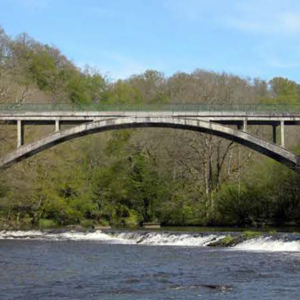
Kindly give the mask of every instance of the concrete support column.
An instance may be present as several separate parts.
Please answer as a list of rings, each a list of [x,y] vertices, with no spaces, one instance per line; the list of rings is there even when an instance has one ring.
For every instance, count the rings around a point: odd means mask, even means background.
[[[243,131],[246,132],[247,132],[247,124],[248,126],[247,118],[244,118],[243,123]]]
[[[273,139],[273,143],[276,144],[277,142],[277,125],[272,125],[272,127],[273,135],[272,133]]]
[[[60,124],[59,120],[55,120],[55,132],[59,132],[60,130]]]
[[[17,120],[17,145],[18,149],[20,147],[24,144],[24,125],[21,120]]]
[[[284,147],[285,147],[285,128],[284,121],[281,121],[281,146]]]

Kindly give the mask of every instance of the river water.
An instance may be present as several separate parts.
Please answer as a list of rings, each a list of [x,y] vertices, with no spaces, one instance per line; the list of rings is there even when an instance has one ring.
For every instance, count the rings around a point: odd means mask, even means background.
[[[0,232],[0,300],[17,299],[31,300],[42,299],[68,299],[135,300],[190,299],[227,299],[248,300],[253,299],[300,300],[300,234],[278,234],[272,237],[265,236],[247,241],[232,248],[213,248],[206,245],[223,237],[225,233],[141,232],[143,231],[127,232],[63,232],[59,233],[35,231]]]

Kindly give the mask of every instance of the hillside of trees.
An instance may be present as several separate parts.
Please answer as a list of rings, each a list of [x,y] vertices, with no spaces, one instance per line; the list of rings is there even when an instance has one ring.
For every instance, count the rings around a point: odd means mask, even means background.
[[[43,152],[0,173],[0,228],[21,228],[59,226],[78,224],[85,226],[97,225],[136,226],[144,222],[160,222],[164,225],[198,225],[265,226],[300,225],[300,176],[268,158],[232,142],[206,134],[170,129],[136,129],[107,132],[85,137],[65,143]],[[173,104],[194,103],[275,103],[300,104],[300,85],[288,79],[278,77],[268,81],[197,69],[190,74],[179,72],[169,77],[155,70],[149,70],[142,74],[133,75],[125,80],[112,81],[93,68],[80,69],[54,46],[41,44],[24,33],[14,38],[8,36],[0,26],[0,103],[65,103],[146,104],[169,103]],[[0,127],[0,156],[16,147],[16,127],[2,123]],[[53,132],[53,126],[26,126],[25,142],[29,142]],[[299,127],[287,127],[287,148],[300,153]],[[250,131],[271,140],[271,128],[251,126]]]

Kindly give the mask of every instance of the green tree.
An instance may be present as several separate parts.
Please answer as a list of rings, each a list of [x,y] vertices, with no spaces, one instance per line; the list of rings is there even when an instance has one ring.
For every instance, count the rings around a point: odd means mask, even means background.
[[[273,99],[280,103],[299,103],[300,97],[300,86],[295,82],[281,77],[278,77],[274,78],[269,82]]]

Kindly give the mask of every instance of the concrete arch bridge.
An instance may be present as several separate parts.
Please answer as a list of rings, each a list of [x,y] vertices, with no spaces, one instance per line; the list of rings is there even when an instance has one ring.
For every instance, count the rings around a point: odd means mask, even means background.
[[[7,104],[0,106],[0,123],[17,126],[17,145],[16,149],[0,158],[0,170],[8,168],[16,163],[63,142],[82,136],[104,131],[131,128],[144,128],[148,127],[161,128],[171,128],[195,131],[215,135],[238,143],[274,159],[299,173],[300,173],[300,157],[285,148],[285,126],[300,125],[300,105],[221,105],[151,105],[147,106],[103,105],[98,104],[79,106],[64,104]],[[29,144],[24,144],[24,130],[26,125],[43,125],[46,124],[54,124],[54,133]],[[273,139],[269,141],[249,133],[247,128],[252,125],[269,126],[273,128]],[[61,131],[61,124],[74,125],[70,128]],[[280,144],[277,143],[277,127],[280,127]],[[229,127],[231,125],[236,125],[236,129]]]

